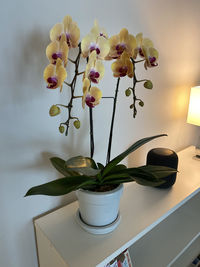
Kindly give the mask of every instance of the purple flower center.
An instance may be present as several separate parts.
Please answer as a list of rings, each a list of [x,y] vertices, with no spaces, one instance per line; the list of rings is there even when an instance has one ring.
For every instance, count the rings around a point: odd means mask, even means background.
[[[115,48],[116,48],[118,56],[119,55],[121,55],[126,48],[126,45],[122,43],[121,44],[117,44]]]
[[[94,44],[90,46],[90,52],[94,51],[95,49],[98,56],[100,54],[100,50],[98,46],[95,44]]]
[[[103,36],[105,38],[107,37],[102,33],[100,33],[100,36]]]
[[[143,52],[141,48],[139,48],[139,54],[141,57],[145,57],[144,56]]]
[[[65,33],[66,39],[66,41],[68,45],[68,47],[71,47],[70,40],[70,34],[69,33]],[[61,34],[58,38],[59,42],[61,40],[61,36],[62,36]]]
[[[70,40],[70,34],[68,33],[66,33],[66,40],[69,47],[71,47]]]
[[[96,70],[91,70],[89,74],[89,79],[94,83],[98,83],[98,80],[96,79],[98,79],[100,75],[99,72],[94,71]]]
[[[120,77],[122,77],[126,76],[128,69],[128,67],[126,66],[121,67],[119,69]]]
[[[156,62],[156,58],[154,57],[149,57],[149,61],[151,66],[157,66],[158,64]]]
[[[49,83],[47,87],[47,88],[51,88],[51,89],[56,87],[58,80],[55,76],[53,77],[49,77],[47,80],[48,84]]]
[[[87,95],[85,99],[86,104],[90,107],[93,108],[95,106],[93,102],[95,102],[95,98],[93,96],[89,95]]]
[[[53,64],[56,64],[56,60],[59,58],[62,59],[62,53],[60,52],[56,52],[58,53],[54,53],[53,52],[52,57],[54,60]]]

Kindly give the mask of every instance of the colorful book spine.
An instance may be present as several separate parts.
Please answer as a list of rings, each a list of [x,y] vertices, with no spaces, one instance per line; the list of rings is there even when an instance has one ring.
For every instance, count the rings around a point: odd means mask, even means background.
[[[128,250],[126,250],[123,252],[115,258],[108,264],[104,267],[133,267],[130,255]]]

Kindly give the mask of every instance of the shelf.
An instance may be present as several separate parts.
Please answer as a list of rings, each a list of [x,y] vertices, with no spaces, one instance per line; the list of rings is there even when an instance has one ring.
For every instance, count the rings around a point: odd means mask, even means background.
[[[135,183],[131,183],[126,186],[121,200],[120,211],[122,217],[121,222],[117,229],[110,234],[97,236],[90,234],[81,229],[75,220],[75,214],[78,208],[78,203],[74,202],[34,221],[35,223],[38,247],[38,252],[40,260],[40,266],[56,267],[65,266],[75,267],[79,266],[84,267],[91,267],[95,266],[100,267],[106,264],[128,247],[134,248],[133,244],[138,242],[154,229],[159,226],[177,210],[187,203],[191,199],[200,196],[200,162],[192,158],[194,151],[194,147],[192,146],[178,153],[179,159],[179,163],[178,167],[179,171],[175,185],[170,189],[159,189],[141,186]],[[49,257],[49,261],[52,262],[51,256],[48,254],[51,249],[51,252],[60,257],[60,263],[55,263],[58,265],[42,265],[45,258]]]

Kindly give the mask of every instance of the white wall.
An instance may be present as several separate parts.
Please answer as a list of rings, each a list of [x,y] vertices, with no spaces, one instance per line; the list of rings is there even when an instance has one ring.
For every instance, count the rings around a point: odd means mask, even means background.
[[[125,78],[121,83],[120,90],[120,97],[117,110],[113,144],[113,156],[121,152],[139,138],[161,133],[169,133],[167,137],[152,142],[128,158],[128,165],[141,164],[145,162],[146,153],[149,149],[157,146],[168,147],[177,151],[195,142],[199,133],[198,127],[186,124],[187,109],[189,98],[190,87],[197,84],[199,80],[200,63],[200,33],[199,29],[200,21],[199,13],[200,5],[199,0],[168,0],[128,0],[120,1],[116,0],[86,1],[79,0],[69,1],[58,0],[58,1],[37,0],[31,1],[19,0],[17,1],[3,1],[0,11],[1,23],[1,80],[0,115],[1,121],[0,130],[1,134],[0,145],[1,156],[0,165],[0,263],[0,267],[37,267],[37,262],[32,219],[39,215],[74,199],[74,193],[64,197],[54,197],[38,196],[23,198],[27,190],[32,186],[46,182],[60,176],[50,165],[48,158],[53,155],[67,158],[78,154],[89,155],[88,136],[87,111],[80,117],[86,128],[79,131],[73,129],[68,137],[60,135],[57,129],[60,118],[50,118],[47,113],[50,106],[63,100],[64,94],[60,96],[58,90],[50,91],[46,89],[42,77],[43,70],[47,63],[45,56],[45,49],[49,41],[48,32],[53,25],[61,20],[65,15],[70,14],[80,27],[82,37],[89,32],[95,18],[106,28],[110,36],[119,32],[122,27],[127,27],[132,34],[142,31],[144,35],[151,38],[160,52],[159,67],[145,72],[142,68],[138,75],[142,78],[150,77],[154,84],[154,89],[150,91],[140,87],[136,90],[145,103],[144,108],[139,108],[137,119],[133,119],[129,107],[129,101],[123,94],[130,81]],[[95,109],[95,118],[96,148],[95,159],[104,162],[107,140],[109,120],[108,113],[112,109],[109,100],[104,100],[103,104]],[[107,63],[107,70],[104,80],[101,84],[104,95],[112,95],[116,82],[115,78],[111,78],[110,63]],[[80,105],[76,105],[75,110],[82,112]]]

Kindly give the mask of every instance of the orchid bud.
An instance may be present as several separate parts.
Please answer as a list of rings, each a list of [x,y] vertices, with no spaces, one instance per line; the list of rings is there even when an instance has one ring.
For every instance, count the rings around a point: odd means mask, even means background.
[[[75,128],[78,129],[80,128],[80,121],[79,120],[75,120],[74,123],[73,123]]]
[[[125,94],[127,97],[131,95],[131,90],[129,88],[125,90]]]
[[[49,115],[51,116],[55,116],[59,114],[61,113],[59,112],[61,112],[59,107],[55,105],[52,105],[49,111]]]
[[[152,89],[153,87],[153,85],[151,81],[149,80],[148,80],[144,83],[144,87],[147,89]]]
[[[65,129],[65,127],[61,125],[59,128],[59,132],[61,133],[64,133]]]
[[[133,109],[134,105],[135,104],[131,104],[130,107],[130,109]]]
[[[144,102],[142,101],[140,101],[139,104],[142,108],[144,106]]]

